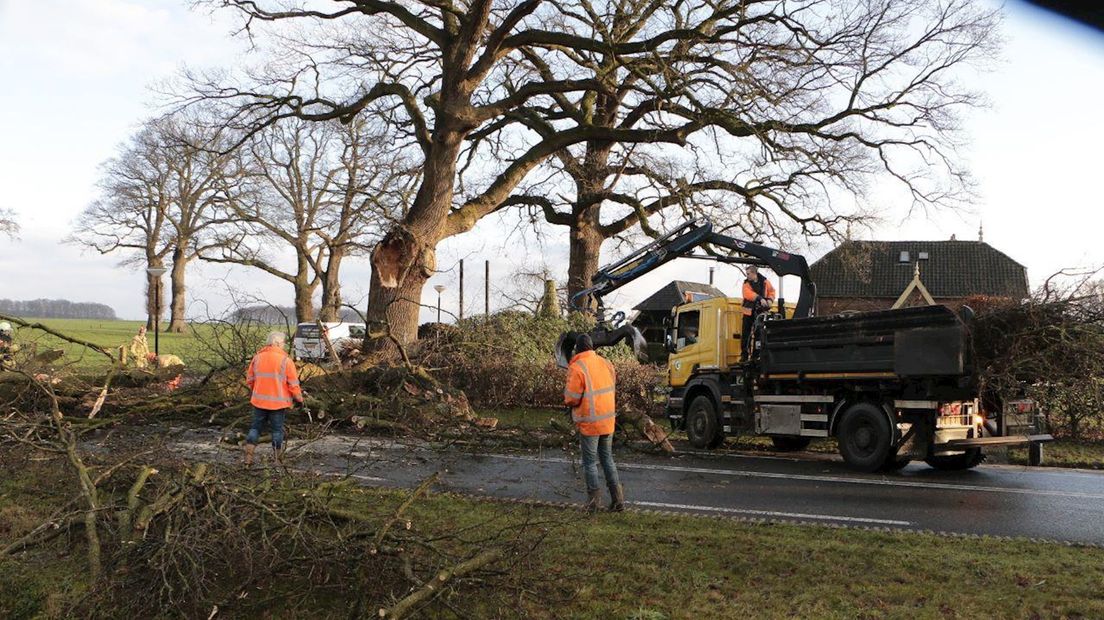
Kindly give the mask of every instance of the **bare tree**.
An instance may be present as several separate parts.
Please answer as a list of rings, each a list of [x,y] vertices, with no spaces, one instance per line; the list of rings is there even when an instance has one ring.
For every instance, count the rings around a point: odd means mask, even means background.
[[[932,201],[944,195],[940,189],[919,184],[913,172],[947,160],[937,139],[956,103],[973,101],[970,93],[956,94],[940,77],[956,64],[986,53],[992,19],[962,0],[922,3],[811,1],[654,2],[646,7],[644,25],[609,34],[597,28],[603,13],[628,13],[629,3],[595,6],[585,0],[564,2],[474,0],[470,3],[345,0],[303,8],[275,1],[215,0],[214,5],[234,7],[245,15],[247,34],[260,23],[295,19],[329,26],[290,44],[277,69],[243,83],[192,76],[195,92],[189,101],[222,102],[229,110],[229,126],[251,132],[287,117],[347,121],[368,110],[380,114],[414,145],[422,160],[422,179],[409,209],[375,248],[367,318],[403,342],[416,336],[418,302],[425,282],[435,269],[435,248],[442,239],[468,231],[483,217],[498,210],[528,174],[558,151],[586,142],[687,144],[694,135],[714,127],[716,140],[755,138],[763,151],[761,159],[792,175],[812,175],[800,164],[811,159],[827,178],[868,161],[854,157],[865,149],[876,162],[899,150],[913,155],[899,158],[916,166],[891,168],[891,174],[910,182],[919,201]],[[565,115],[560,104],[601,94],[604,100],[631,99],[625,122],[600,124]],[[732,84],[744,81],[755,95],[735,114],[730,109]],[[938,24],[904,46],[897,39],[924,22]],[[467,174],[459,164],[466,151],[483,165]],[[640,74],[619,94],[618,86],[623,72]],[[763,188],[757,198],[775,200]],[[544,124],[516,120],[533,116]]]
[[[191,117],[177,116],[149,121],[130,141],[122,146],[118,155],[104,163],[100,185],[101,196],[88,207],[77,220],[74,234],[68,239],[94,249],[102,254],[126,252],[121,264],[170,269],[171,294],[169,331],[182,332],[185,328],[186,292],[185,274],[188,263],[211,242],[214,228],[227,222],[223,209],[228,194],[241,177],[240,171],[233,168],[234,158],[222,152],[222,135],[205,129]],[[160,288],[152,277],[147,277],[147,307],[152,318],[155,307],[165,308],[153,295]]]
[[[649,219],[672,207],[685,216],[705,214],[752,237],[837,234],[864,217],[863,192],[875,176],[897,179],[912,195],[915,207],[959,206],[970,185],[960,161],[955,160],[956,112],[979,104],[979,96],[960,82],[958,72],[989,59],[995,44],[995,14],[960,0],[913,2],[831,0],[722,2],[720,11],[700,20],[712,2],[679,3],[670,11],[651,0],[619,0],[602,6],[584,2],[564,12],[606,44],[603,48],[573,50],[580,72],[572,76],[600,86],[580,92],[556,94],[552,108],[500,118],[498,125],[517,124],[545,136],[570,126],[663,131],[679,121],[700,122],[705,107],[714,124],[676,147],[597,138],[559,150],[546,166],[568,180],[554,185],[565,194],[558,201],[543,183],[509,201],[527,205],[548,222],[570,228],[569,296],[588,286],[598,268],[601,243],[638,225],[651,234]],[[627,56],[612,53],[643,34],[665,30],[672,17],[685,28],[696,23],[699,33],[677,39],[647,55]],[[519,48],[526,65],[548,80],[562,72],[537,46]],[[832,197],[847,194],[858,198],[858,208],[843,206]],[[492,126],[476,132],[491,135]]]
[[[76,232],[68,239],[105,254],[123,252],[128,253],[119,264],[144,268],[162,268],[175,243],[167,224],[171,207],[170,168],[159,124],[152,121],[120,148],[118,155],[101,165],[100,196],[81,213],[74,227]],[[147,275],[146,294],[147,328],[153,329],[156,310],[166,306],[154,297],[160,288],[156,279]]]
[[[249,180],[228,203],[233,222],[219,229],[218,239],[201,258],[210,262],[239,264],[254,267],[293,285],[296,318],[300,322],[315,320],[313,299],[320,285],[324,288],[320,321],[337,321],[340,311],[340,265],[346,256],[360,252],[402,211],[403,187],[411,173],[386,154],[380,137],[362,118],[346,125],[289,119],[256,133],[241,149],[242,166],[249,170]],[[281,255],[289,250],[295,258],[290,268],[281,267]]]

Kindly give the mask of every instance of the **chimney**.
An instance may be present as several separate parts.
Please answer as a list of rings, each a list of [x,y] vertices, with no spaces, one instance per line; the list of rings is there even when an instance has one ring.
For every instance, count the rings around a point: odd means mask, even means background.
[[[952,241],[956,241],[956,235],[954,234],[952,234],[950,240]]]
[[[984,241],[983,236],[983,223],[979,222],[978,236],[978,240],[979,242],[983,242]]]

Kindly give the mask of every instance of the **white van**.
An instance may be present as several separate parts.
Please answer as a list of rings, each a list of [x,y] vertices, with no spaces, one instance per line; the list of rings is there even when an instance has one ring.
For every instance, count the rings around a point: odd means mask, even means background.
[[[296,358],[302,360],[330,360],[330,354],[322,337],[322,329],[335,349],[339,354],[345,347],[361,345],[365,334],[364,324],[354,323],[328,322],[324,323],[311,322],[298,323],[293,342],[293,349]]]

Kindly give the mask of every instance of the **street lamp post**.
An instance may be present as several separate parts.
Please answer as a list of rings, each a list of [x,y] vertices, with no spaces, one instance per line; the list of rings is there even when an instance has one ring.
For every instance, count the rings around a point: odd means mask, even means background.
[[[441,322],[441,293],[447,288],[443,285],[439,284],[434,286],[434,288],[438,294],[437,301],[437,323],[440,324]]]
[[[146,269],[147,274],[153,279],[154,292],[154,318],[153,322],[154,326],[155,342],[155,355],[159,356],[159,330],[161,307],[160,305],[161,301],[160,286],[161,278],[168,270],[162,267],[151,267]]]

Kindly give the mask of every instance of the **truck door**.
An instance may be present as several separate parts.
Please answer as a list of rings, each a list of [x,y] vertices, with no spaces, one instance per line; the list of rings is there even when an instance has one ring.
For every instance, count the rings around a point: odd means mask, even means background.
[[[707,359],[712,359],[713,355],[712,339],[708,338],[713,321],[709,312],[703,313],[700,306],[678,312],[672,346],[673,350],[668,361],[671,387],[679,387],[685,385],[692,373]]]

